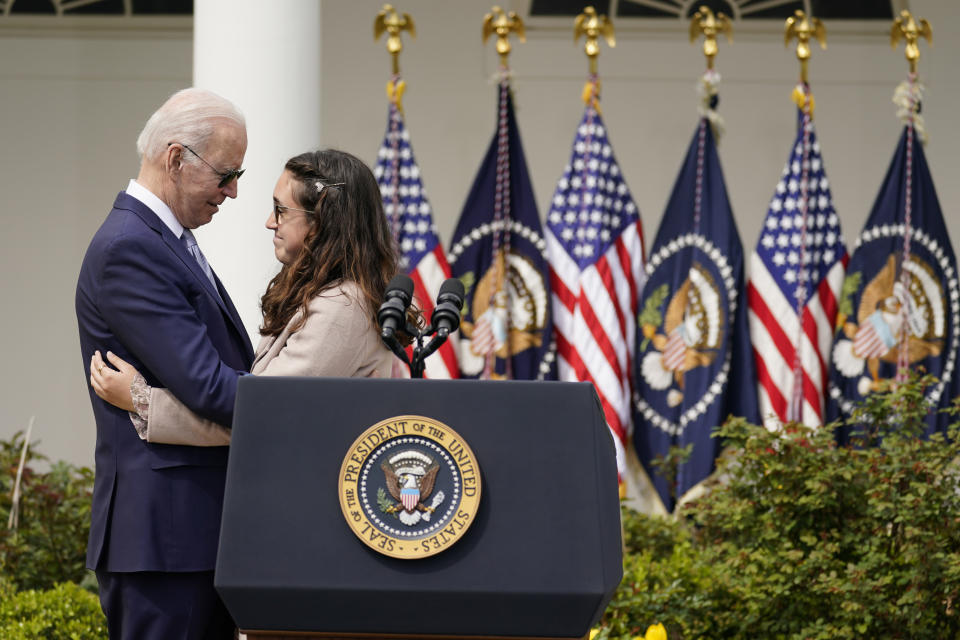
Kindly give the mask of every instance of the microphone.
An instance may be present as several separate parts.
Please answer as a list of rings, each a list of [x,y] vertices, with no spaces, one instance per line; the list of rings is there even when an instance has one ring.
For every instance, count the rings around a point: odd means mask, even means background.
[[[449,278],[442,283],[437,300],[437,304],[433,312],[431,319],[432,328],[436,331],[438,336],[445,338],[459,327],[461,316],[461,310],[464,304],[465,290],[463,283],[457,278]]]
[[[387,287],[385,294],[385,300],[378,309],[377,318],[381,328],[381,336],[384,341],[393,340],[396,330],[406,326],[406,313],[412,299],[414,284],[410,276],[399,274],[392,278]]]

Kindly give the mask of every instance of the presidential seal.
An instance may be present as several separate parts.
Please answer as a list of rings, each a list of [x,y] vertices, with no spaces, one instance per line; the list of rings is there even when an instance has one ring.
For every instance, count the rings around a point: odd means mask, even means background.
[[[481,477],[475,456],[462,437],[445,424],[423,416],[407,415],[389,418],[369,427],[350,447],[341,466],[339,477],[339,498],[343,515],[354,534],[369,547],[384,555],[406,559],[424,558],[444,551],[460,539],[475,519],[481,494]]]

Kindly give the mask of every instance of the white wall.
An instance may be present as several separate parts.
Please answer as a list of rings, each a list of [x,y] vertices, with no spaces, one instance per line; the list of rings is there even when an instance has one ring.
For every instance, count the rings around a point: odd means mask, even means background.
[[[69,22],[66,29],[51,30],[0,22],[0,217],[0,267],[7,276],[0,282],[0,330],[8,342],[0,364],[0,438],[6,438],[36,413],[41,449],[51,457],[91,463],[94,431],[78,349],[73,300],[77,272],[86,245],[117,193],[137,171],[134,138],[150,112],[170,93],[192,82],[190,22],[159,21],[153,29],[136,28],[90,30]],[[465,197],[494,129],[495,92],[490,80],[497,63],[492,44],[481,46],[479,25],[492,0],[407,0],[399,7],[417,20],[418,40],[407,40],[400,64],[409,88],[404,100],[408,127],[443,241],[448,242]],[[662,27],[618,30],[618,47],[600,54],[604,116],[622,169],[640,208],[649,245],[696,123],[696,82],[704,66],[699,47],[688,44],[684,24]],[[837,208],[848,241],[860,232],[901,131],[889,98],[907,71],[902,49],[892,53],[884,25],[867,34],[828,22],[828,51],[815,50],[809,78],[817,100],[816,124]],[[793,53],[784,48],[779,24],[765,33],[745,28],[732,46],[722,42],[717,66],[723,77],[720,108],[728,128],[719,150],[744,246],[752,247],[794,134],[795,110],[789,99],[799,69]],[[346,149],[373,163],[386,123],[389,60],[383,42],[372,42],[372,25],[380,0],[326,1],[322,7],[321,144]],[[512,56],[519,124],[542,216],[566,160],[583,105],[579,98],[587,67],[581,45],[572,44],[572,29],[528,25],[528,43],[516,45]],[[913,0],[910,7],[933,24],[936,47],[922,45],[921,76],[929,89],[923,112],[932,138],[926,150],[955,248],[960,237],[956,206],[960,199],[957,152],[960,134],[952,116],[960,100],[954,61],[960,58],[960,6],[954,2]],[[225,205],[221,220],[235,207],[260,207],[269,195],[241,189],[239,201]],[[231,282],[236,297],[254,303],[266,282]],[[217,255],[213,267],[225,272],[242,268],[243,253]],[[278,119],[299,93],[296,85],[275,100]],[[260,123],[249,130],[250,149],[272,132]],[[218,220],[204,234],[218,233]],[[272,250],[264,234],[263,251]],[[302,151],[314,143],[305,137]]]
[[[37,416],[33,436],[43,441],[38,450],[53,458],[92,465],[95,431],[80,354],[74,304],[76,278],[87,243],[108,212],[115,196],[137,172],[135,138],[147,117],[171,92],[190,83],[191,61],[190,31],[182,28],[144,31],[136,29],[87,31],[83,29],[48,30],[38,21],[0,22],[0,264],[1,335],[5,336],[0,365],[0,439],[26,427],[31,415]]]

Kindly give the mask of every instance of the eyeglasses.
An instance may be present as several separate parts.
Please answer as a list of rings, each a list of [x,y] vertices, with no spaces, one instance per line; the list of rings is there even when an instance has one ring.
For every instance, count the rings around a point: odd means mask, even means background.
[[[314,214],[315,211],[308,210],[282,205],[275,200],[273,206],[272,211],[275,222],[278,226],[283,223],[288,211],[292,211],[301,212],[307,214]],[[314,184],[317,191],[321,193],[321,198],[325,197],[324,193],[327,188],[334,187],[345,186],[347,183],[324,183],[317,180]]]
[[[292,207],[288,207],[280,204],[278,202],[274,202],[272,210],[273,216],[276,223],[278,225],[282,224],[286,218],[288,211],[293,211],[302,212],[306,214],[311,214],[315,212],[303,209],[300,209]]]
[[[199,159],[221,178],[220,182],[218,184],[218,188],[224,188],[234,180],[242,176],[246,169],[233,169],[226,172],[221,172],[214,167],[191,148],[184,144],[176,142],[172,142],[168,143],[168,147],[173,144],[178,144],[188,150]]]

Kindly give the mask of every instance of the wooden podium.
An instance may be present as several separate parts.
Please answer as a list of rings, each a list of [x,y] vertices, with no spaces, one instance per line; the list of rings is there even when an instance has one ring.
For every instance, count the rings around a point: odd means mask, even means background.
[[[615,450],[593,387],[589,383],[285,378],[250,377],[240,380],[229,463],[215,584],[239,628],[252,640],[303,638],[369,639],[374,638],[583,638],[602,614],[623,574]],[[365,545],[351,530],[340,508],[338,481],[341,465],[358,436],[381,420],[404,415],[424,416],[450,426],[470,446],[481,469],[482,494],[473,522],[457,542],[437,555],[415,559],[390,558]]]

